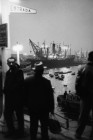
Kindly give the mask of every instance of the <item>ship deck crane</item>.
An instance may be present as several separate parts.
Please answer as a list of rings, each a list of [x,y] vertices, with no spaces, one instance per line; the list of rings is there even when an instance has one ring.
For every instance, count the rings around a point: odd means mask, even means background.
[[[37,58],[41,58],[42,56],[42,50],[38,47],[40,46],[36,45],[33,41],[30,40],[32,39],[29,39],[29,44],[31,45],[35,55]]]

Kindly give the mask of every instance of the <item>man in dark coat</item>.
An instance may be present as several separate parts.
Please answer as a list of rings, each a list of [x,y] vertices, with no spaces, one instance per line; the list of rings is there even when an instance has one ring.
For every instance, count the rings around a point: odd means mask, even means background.
[[[84,130],[88,120],[91,109],[93,114],[93,51],[91,51],[88,56],[88,62],[84,67],[85,70],[83,71],[85,71],[84,74],[83,87],[84,85],[84,91],[81,92],[83,92],[81,97],[80,98],[80,113],[78,127],[76,131],[75,137],[79,139],[80,139],[81,136]],[[93,123],[92,125],[92,131],[90,137],[91,138],[93,139]],[[79,71],[79,73],[81,69],[82,71],[82,67]]]
[[[18,64],[16,63],[16,59],[12,57],[10,57],[7,61],[8,67],[9,65],[9,69],[6,73],[6,75],[4,87],[5,100],[5,104],[4,115],[8,130],[7,137],[10,136],[14,135],[15,131],[15,129],[13,119],[14,113],[16,113],[16,115],[18,122],[18,134],[20,135],[22,134],[23,136],[24,130],[24,117],[23,110],[24,94],[23,89],[24,79],[23,72],[20,68]]]
[[[44,69],[43,64],[42,62],[38,62],[40,63],[36,63],[35,66],[34,70],[35,74],[33,78],[31,79],[30,77],[26,82],[27,88],[26,92],[28,92],[28,104],[30,116],[30,128],[31,140],[36,140],[36,138],[38,127],[38,121],[40,121],[41,125],[41,132],[42,138],[43,140],[47,140],[49,139],[48,136],[48,125],[49,113],[51,112],[53,115],[54,111],[54,100],[53,91],[50,81],[42,76],[43,74]]]

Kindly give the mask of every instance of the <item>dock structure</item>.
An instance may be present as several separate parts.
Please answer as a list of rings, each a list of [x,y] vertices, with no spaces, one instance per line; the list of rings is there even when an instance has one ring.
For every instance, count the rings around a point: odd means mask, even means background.
[[[75,131],[77,126],[77,122],[76,124],[74,121],[63,116],[63,117],[59,114],[55,113],[55,115],[59,121],[61,125],[61,129],[60,133],[56,134],[51,133],[50,129],[49,132],[49,139],[52,140],[76,140],[75,136],[73,135],[75,135]],[[21,137],[21,140],[30,140],[30,119],[29,115],[25,114],[24,114],[25,130],[25,135],[22,139]],[[1,131],[0,135],[0,139],[5,140],[6,140],[6,137],[5,139],[4,134],[7,130],[6,126],[5,121],[0,120],[0,133]],[[82,136],[82,140],[89,140],[89,135],[91,130],[91,126],[87,126]],[[41,127],[39,122],[39,124],[37,136],[37,140],[40,140],[41,138]],[[15,126],[16,124],[16,118],[15,120]],[[9,139],[8,137],[8,140],[11,140],[11,138]]]

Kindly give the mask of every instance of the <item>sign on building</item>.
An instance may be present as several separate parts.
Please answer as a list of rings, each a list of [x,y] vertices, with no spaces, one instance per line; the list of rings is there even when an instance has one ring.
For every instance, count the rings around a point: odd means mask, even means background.
[[[8,42],[7,33],[7,24],[1,24],[0,27],[0,47],[7,47]]]
[[[9,11],[11,13],[26,13],[31,14],[29,13],[33,14],[36,14],[38,12],[34,9],[28,8],[14,4],[10,4]]]

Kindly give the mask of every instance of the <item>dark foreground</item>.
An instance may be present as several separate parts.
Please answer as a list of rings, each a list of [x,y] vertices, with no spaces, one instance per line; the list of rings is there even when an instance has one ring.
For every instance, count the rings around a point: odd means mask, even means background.
[[[50,140],[76,140],[75,135],[74,137],[75,133],[76,127],[74,127],[74,121],[70,121],[69,119],[69,127],[70,128],[66,129],[63,127],[61,127],[61,132],[58,134],[54,134],[50,132],[50,129],[49,132],[49,136]],[[0,98],[0,140],[6,140],[7,138],[4,137],[4,133],[5,133],[7,128],[6,127],[2,113],[2,95]],[[29,117],[28,115],[24,115],[25,126],[25,130],[26,134],[23,138],[17,138],[19,137],[15,138],[9,138],[7,139],[10,140],[16,139],[21,140],[19,139],[24,140],[30,140],[29,128],[30,126],[29,121]],[[91,126],[87,126],[82,136],[82,140],[89,140],[89,135],[91,130]],[[37,140],[41,140],[41,130],[39,125],[37,136]],[[61,123],[63,123],[62,121]],[[74,129],[71,129],[72,128]]]

